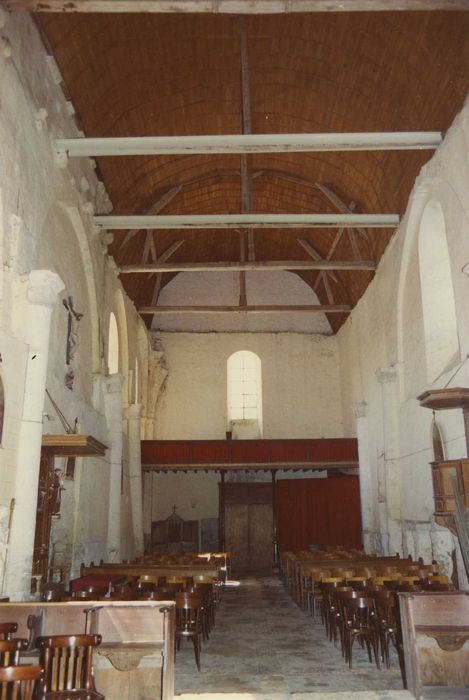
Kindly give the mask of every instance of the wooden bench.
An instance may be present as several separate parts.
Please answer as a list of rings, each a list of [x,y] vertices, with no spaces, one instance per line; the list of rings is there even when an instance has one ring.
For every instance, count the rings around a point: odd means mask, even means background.
[[[218,565],[195,564],[187,565],[158,565],[142,563],[141,564],[103,563],[103,564],[86,567],[82,566],[80,570],[81,577],[86,576],[105,576],[110,575],[125,576],[129,579],[146,575],[157,577],[164,576],[201,576],[209,578],[219,579],[220,569]]]
[[[93,661],[97,687],[107,700],[172,700],[174,693],[174,650],[175,606],[173,601],[102,601],[55,603],[10,603],[0,604],[0,622],[13,621],[18,623],[17,637],[30,638],[30,656],[34,653],[34,637],[49,635],[83,633],[102,634],[102,645],[95,650]]]
[[[461,592],[446,592],[442,593],[399,593],[405,667],[408,688],[418,700],[455,700],[461,698],[469,698],[469,594]]]

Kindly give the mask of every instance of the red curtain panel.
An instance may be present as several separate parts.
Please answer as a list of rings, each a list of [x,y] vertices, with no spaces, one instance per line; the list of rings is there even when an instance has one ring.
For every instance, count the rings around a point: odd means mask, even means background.
[[[360,512],[359,481],[358,476],[338,476],[324,479],[301,479],[281,480],[277,482],[277,531],[280,550],[297,550],[306,549],[309,544],[322,547],[326,545],[340,545],[352,548],[360,548],[362,544]]]

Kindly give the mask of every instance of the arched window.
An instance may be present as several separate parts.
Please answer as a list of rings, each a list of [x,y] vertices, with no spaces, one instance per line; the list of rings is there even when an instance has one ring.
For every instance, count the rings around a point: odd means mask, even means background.
[[[262,436],[262,393],[261,360],[255,353],[248,351],[238,351],[228,358],[227,369],[228,389],[227,393],[228,403],[228,429],[232,431],[235,438],[254,438]]]
[[[108,368],[109,374],[117,374],[119,371],[119,343],[117,322],[114,313],[111,312],[109,322],[108,351]]]
[[[432,382],[453,363],[459,359],[459,346],[456,313],[444,214],[441,206],[437,200],[430,200],[426,206],[421,219],[419,233],[419,259],[427,371],[427,381]]]

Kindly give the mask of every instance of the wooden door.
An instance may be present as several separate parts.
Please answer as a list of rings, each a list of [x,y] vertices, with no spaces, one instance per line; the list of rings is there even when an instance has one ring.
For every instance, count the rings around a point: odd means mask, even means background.
[[[273,523],[272,488],[270,484],[246,483],[225,484],[225,535],[226,549],[231,552],[231,564],[234,574],[261,573],[268,573],[272,571],[273,563]]]

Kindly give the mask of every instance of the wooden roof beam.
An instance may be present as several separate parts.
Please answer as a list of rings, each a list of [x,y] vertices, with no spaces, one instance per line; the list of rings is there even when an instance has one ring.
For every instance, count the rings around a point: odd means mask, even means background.
[[[214,272],[227,271],[231,272],[260,270],[265,271],[290,270],[363,270],[372,271],[376,269],[375,263],[371,261],[330,261],[326,260],[286,261],[246,261],[198,262],[176,263],[166,263],[162,261],[152,264],[146,264],[124,265],[120,267],[120,274],[146,274],[184,272]]]
[[[435,150],[442,143],[442,134],[438,132],[357,132],[353,133],[334,133],[314,134],[310,133],[290,134],[241,134],[186,136],[169,136],[74,138],[56,140],[56,149],[61,154],[65,153],[70,157],[124,156],[147,155],[171,155],[294,152],[363,151],[394,150]],[[246,101],[245,94],[249,87],[244,87],[243,96]],[[250,128],[248,120],[246,128]]]
[[[10,11],[49,12],[65,12],[70,13],[83,12],[118,13],[133,12],[157,13],[256,14],[285,14],[301,12],[355,12],[390,11],[389,0],[3,0],[3,6]],[[467,0],[393,0],[391,11],[468,10]]]
[[[254,228],[334,228],[351,227],[384,228],[388,229],[397,227],[399,223],[399,215],[395,214],[267,214],[257,213],[251,214],[182,215],[129,215],[125,216],[113,215],[100,215],[92,217],[95,223],[109,230],[149,229],[233,229],[246,228],[250,226]]]
[[[253,313],[257,314],[268,313],[294,313],[298,312],[313,313],[349,313],[353,308],[349,305],[300,305],[286,306],[267,305],[263,306],[162,306],[142,307],[138,309],[139,313],[143,315],[166,314],[174,315],[177,314],[216,314],[239,313]]]

